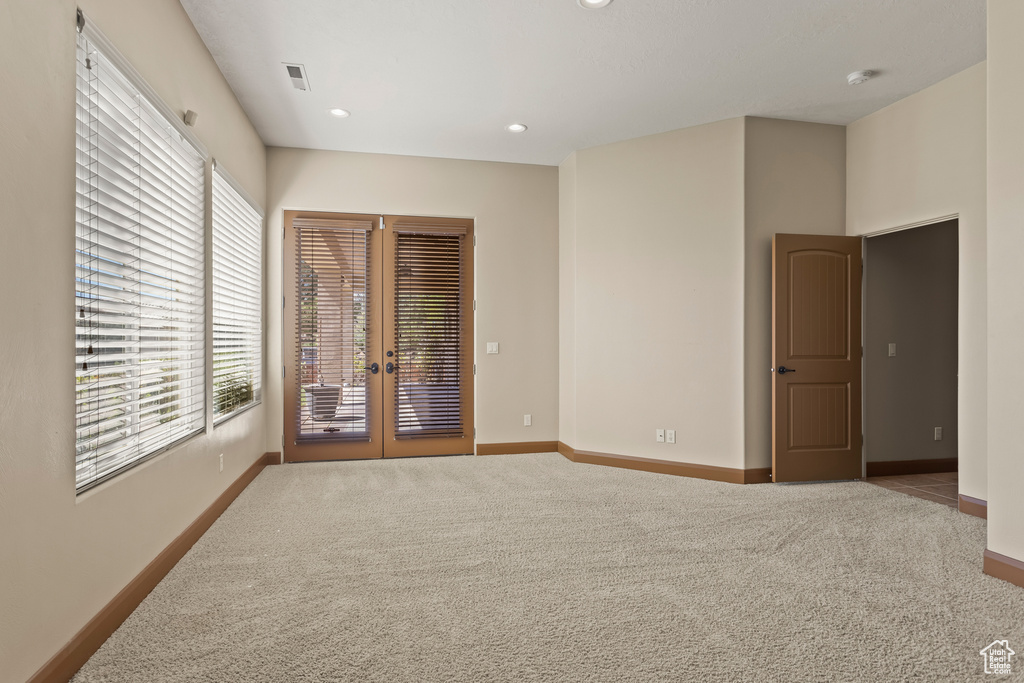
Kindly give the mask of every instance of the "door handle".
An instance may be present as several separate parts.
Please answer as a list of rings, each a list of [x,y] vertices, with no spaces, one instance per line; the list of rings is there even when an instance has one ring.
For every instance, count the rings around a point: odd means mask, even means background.
[[[779,366],[778,370],[778,374],[785,374],[788,372],[796,372],[796,370],[795,369],[787,368],[784,366]]]
[[[379,364],[375,362],[368,367],[369,371],[373,374],[377,374],[379,371]]]
[[[389,374],[393,373],[397,367],[394,363],[390,362],[389,362],[385,365],[385,369],[388,374]]]

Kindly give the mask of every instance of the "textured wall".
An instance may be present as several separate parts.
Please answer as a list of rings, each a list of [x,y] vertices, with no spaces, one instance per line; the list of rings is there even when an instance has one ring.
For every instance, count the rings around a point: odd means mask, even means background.
[[[575,359],[576,341],[575,333],[576,279],[576,154],[574,151],[559,167],[559,426],[558,437],[560,441],[573,447],[576,443],[576,386]]]
[[[954,215],[959,215],[958,438],[960,493],[987,500],[987,380],[986,183],[986,64],[979,64],[847,126],[847,232],[851,235],[865,235]]]
[[[264,452],[263,410],[259,407],[82,495],[75,495],[74,454],[74,392],[75,2],[51,0],[44,2],[6,2],[0,5],[0,90],[17,96],[6,98],[0,142],[0,204],[5,208],[0,237],[0,286],[7,294],[0,303],[0,439],[0,675],[3,681],[23,681],[35,672]],[[201,114],[195,132],[256,200],[263,201],[265,188],[265,149],[179,4],[174,0],[81,0],[80,6],[175,112],[192,108]],[[224,473],[218,471],[218,454],[224,453]]]
[[[772,359],[771,243],[773,234],[780,233],[843,235],[845,226],[845,127],[747,116],[745,123],[744,213],[745,218],[744,319],[744,408],[745,468],[771,467],[772,441],[771,409]]]
[[[576,160],[575,311],[576,443],[578,449],[737,468],[743,466],[743,118],[725,121],[579,151]],[[677,430],[677,444],[655,443],[656,428]]]
[[[1021,416],[1024,412],[1024,363],[1021,359],[1021,348],[1024,337],[1024,285],[1021,276],[1021,255],[1024,251],[1024,127],[1021,123],[1024,101],[1024,46],[1019,39],[1024,27],[1024,4],[1014,0],[991,0],[988,4],[989,40],[988,101],[988,199],[989,221],[988,278],[989,304],[989,392],[988,549],[1024,562],[1024,463],[1020,435]]]

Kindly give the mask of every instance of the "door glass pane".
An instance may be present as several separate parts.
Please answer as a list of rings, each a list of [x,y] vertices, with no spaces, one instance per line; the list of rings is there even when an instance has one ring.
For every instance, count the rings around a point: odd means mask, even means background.
[[[462,378],[461,345],[463,318],[460,304],[462,283],[462,236],[454,234],[410,234],[398,232],[396,236],[395,289],[394,321],[398,370],[395,383],[395,438],[434,437],[458,437],[464,435],[460,388]]]
[[[369,439],[366,369],[369,256],[369,235],[366,230],[319,226],[298,228],[299,253],[298,274],[298,327],[299,351],[297,380],[300,405],[296,434],[299,440],[346,439]]]

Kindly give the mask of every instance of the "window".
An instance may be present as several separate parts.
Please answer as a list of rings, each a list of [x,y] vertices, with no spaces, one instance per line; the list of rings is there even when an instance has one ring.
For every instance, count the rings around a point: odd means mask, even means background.
[[[236,188],[220,168],[213,173],[212,213],[213,269],[213,397],[215,418],[222,419],[260,401],[261,392],[262,342],[262,215]]]
[[[204,201],[205,159],[203,153],[171,122],[175,119],[98,33],[86,26],[77,36],[76,179],[76,487],[80,492],[200,431],[205,427],[204,268]]]

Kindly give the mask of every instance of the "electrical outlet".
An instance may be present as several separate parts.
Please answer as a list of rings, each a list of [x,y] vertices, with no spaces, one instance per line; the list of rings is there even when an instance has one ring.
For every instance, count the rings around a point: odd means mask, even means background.
[[[942,439],[942,427],[935,427],[934,430],[934,440],[937,441],[941,441]]]
[[[665,429],[656,429],[656,442],[661,443],[665,442]]]
[[[524,426],[531,426],[532,424],[532,415],[530,414],[524,414],[523,418],[523,422]]]
[[[666,431],[666,442],[672,444],[676,443],[676,431],[671,429]]]
[[[219,471],[223,473],[224,465],[224,455],[220,453],[219,458]]]

